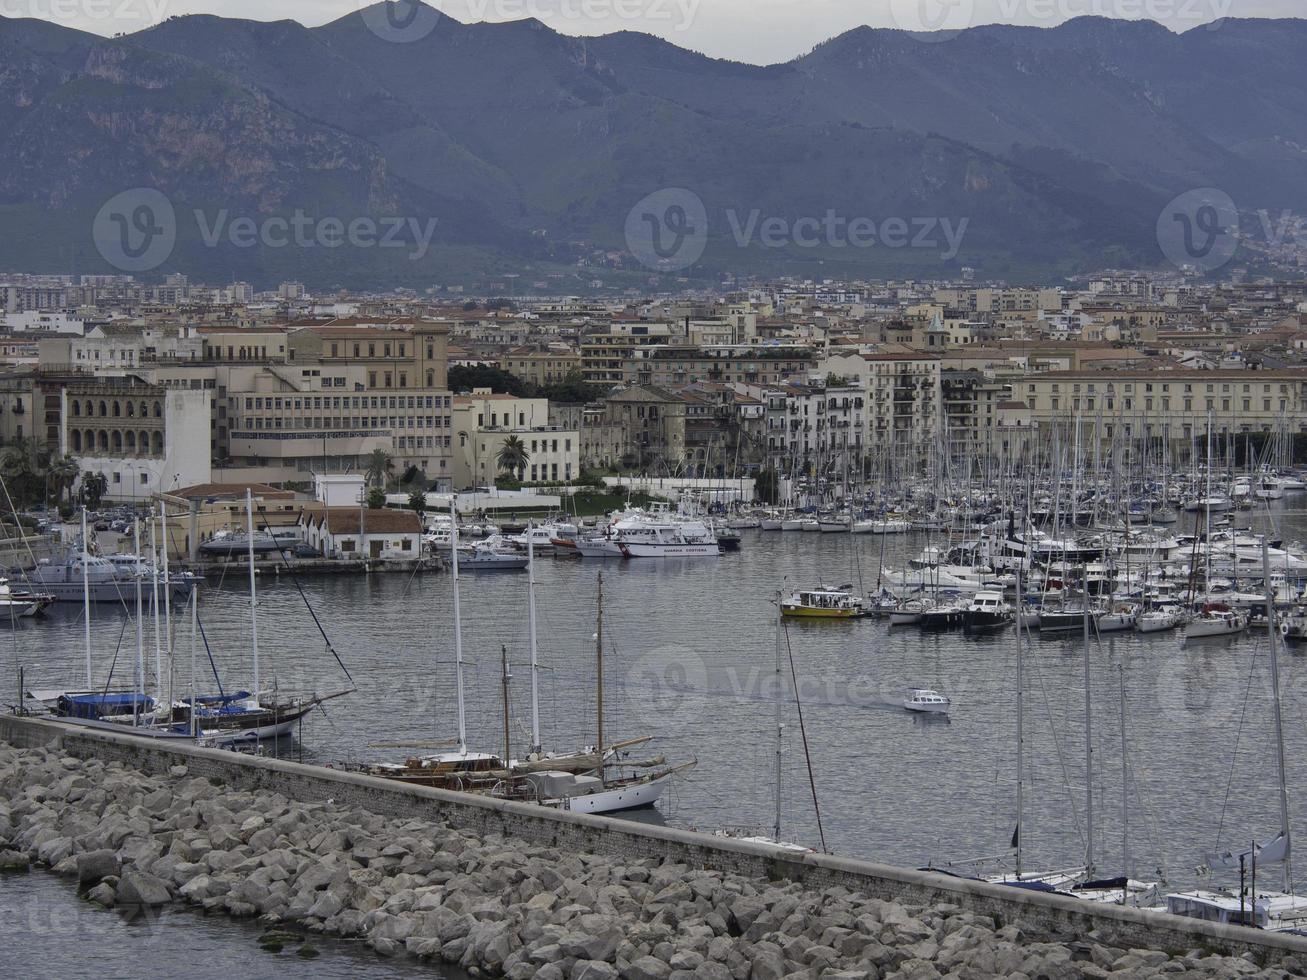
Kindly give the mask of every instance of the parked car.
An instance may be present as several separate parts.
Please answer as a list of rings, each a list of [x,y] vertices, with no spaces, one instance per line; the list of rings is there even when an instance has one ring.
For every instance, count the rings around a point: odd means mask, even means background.
[[[290,550],[293,557],[298,558],[322,558],[323,554],[320,550],[307,543],[300,542],[293,545]]]

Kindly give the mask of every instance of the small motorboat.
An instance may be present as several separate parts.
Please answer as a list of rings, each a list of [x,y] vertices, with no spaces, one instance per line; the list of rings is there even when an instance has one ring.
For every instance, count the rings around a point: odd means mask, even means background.
[[[517,553],[511,553],[499,550],[494,546],[484,542],[480,542],[472,547],[470,554],[460,551],[459,566],[461,570],[484,571],[505,571],[525,569],[529,563],[528,556]]]
[[[861,598],[847,591],[826,589],[802,590],[792,594],[782,602],[781,612],[783,617],[792,618],[839,619],[853,619],[867,614]]]
[[[963,615],[963,627],[965,632],[976,633],[1002,629],[1012,622],[1013,616],[1011,607],[1005,600],[1001,593],[992,591],[981,591],[976,593]]]
[[[33,597],[22,597],[16,596],[12,593],[7,579],[0,578],[0,618],[8,619],[13,618],[23,618],[33,616],[41,607],[41,601]]]
[[[1307,642],[1307,608],[1300,606],[1295,606],[1284,618],[1281,622],[1280,627],[1282,634],[1286,641],[1296,643]]]
[[[951,706],[951,700],[946,696],[932,689],[912,689],[903,703],[905,709],[911,712],[929,714],[947,714]]]

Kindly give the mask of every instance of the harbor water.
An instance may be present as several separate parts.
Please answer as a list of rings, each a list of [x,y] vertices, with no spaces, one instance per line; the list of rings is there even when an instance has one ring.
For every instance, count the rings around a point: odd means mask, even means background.
[[[925,537],[743,531],[742,551],[709,559],[620,561],[536,560],[540,729],[546,748],[573,749],[596,741],[596,596],[603,576],[605,741],[653,735],[636,753],[696,762],[654,810],[630,816],[708,831],[730,826],[771,835],[776,811],[776,595],[779,590],[850,582],[860,591],[874,590],[881,565],[900,568],[928,542]],[[1027,869],[1083,864],[1087,842],[1085,724],[1092,724],[1094,862],[1101,875],[1120,873],[1127,840],[1131,874],[1181,887],[1201,883],[1207,853],[1271,839],[1279,826],[1268,648],[1264,627],[1228,640],[1184,641],[1183,632],[1106,634],[1089,644],[1090,711],[1085,713],[1085,645],[1079,634],[1025,643],[1025,818],[1021,833]],[[780,837],[841,854],[901,865],[940,864],[1004,852],[1016,825],[1016,637],[1013,629],[980,638],[860,621],[789,622],[782,637],[782,677],[797,679],[799,702],[786,698],[780,760]],[[355,684],[358,692],[328,703],[268,752],[320,764],[403,758],[424,750],[387,747],[378,743],[438,743],[457,735],[450,575],[290,578],[262,576],[258,596],[258,643],[264,688],[328,691]],[[514,754],[526,751],[531,723],[526,573],[466,573],[461,580],[468,742],[474,750],[504,750],[502,657],[509,661],[509,732]],[[247,578],[238,566],[205,584],[199,605],[204,637],[195,656],[203,691],[249,689],[253,671]],[[82,683],[85,670],[82,610],[69,603],[0,637],[11,693],[21,667],[29,689]],[[1281,661],[1288,777],[1295,836],[1307,840],[1307,726],[1307,658],[1291,649]],[[127,610],[101,604],[92,615],[96,684],[130,685],[137,646]],[[901,705],[911,687],[936,687],[954,700],[947,718],[912,716]],[[177,614],[173,682],[179,694],[189,689],[192,651],[188,621]],[[1270,514],[1285,541],[1306,537],[1307,517],[1290,498]],[[153,672],[154,639],[147,621],[144,656]],[[305,604],[306,599],[331,641],[329,650]]]

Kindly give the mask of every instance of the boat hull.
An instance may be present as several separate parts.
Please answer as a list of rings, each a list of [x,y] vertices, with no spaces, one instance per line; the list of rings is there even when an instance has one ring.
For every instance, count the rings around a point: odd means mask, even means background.
[[[669,775],[648,781],[587,794],[544,801],[544,805],[571,812],[593,814],[613,813],[649,807],[655,805],[672,779]]]
[[[626,558],[668,558],[691,557],[715,557],[720,555],[720,548],[715,544],[691,544],[622,542],[619,547]]]

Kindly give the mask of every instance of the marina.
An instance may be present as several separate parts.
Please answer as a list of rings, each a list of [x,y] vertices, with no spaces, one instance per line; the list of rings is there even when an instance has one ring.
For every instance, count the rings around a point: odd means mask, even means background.
[[[604,574],[607,726],[652,737],[651,749],[673,761],[697,760],[694,770],[675,774],[657,806],[636,815],[702,831],[767,823],[749,773],[774,766],[771,702],[776,588],[789,594],[842,570],[862,571],[850,590],[871,593],[883,543],[874,534],[785,534],[748,527],[737,555],[652,561],[535,559],[536,625],[540,655],[539,725],[549,744],[585,747],[596,729],[594,605],[600,571]],[[785,637],[792,654],[817,795],[854,793],[859,807],[823,806],[824,832],[831,852],[914,867],[1004,848],[1015,826],[1014,628],[1002,621],[1001,603],[993,628],[924,630],[864,616],[841,624],[786,617]],[[1100,798],[1120,802],[1117,672],[1124,671],[1130,747],[1129,859],[1138,876],[1190,889],[1213,880],[1193,870],[1214,847],[1223,806],[1238,808],[1241,826],[1275,826],[1274,795],[1264,726],[1240,725],[1240,718],[1265,717],[1270,693],[1254,671],[1267,657],[1265,625],[1197,642],[1180,630],[1096,632],[1089,650],[1097,712],[1094,778]],[[425,743],[453,736],[457,729],[449,576],[387,576],[260,580],[258,640],[264,675],[285,695],[342,688],[340,669],[316,638],[304,602],[315,610],[358,689],[297,719],[292,735],[266,744],[261,752],[334,767],[375,761],[386,754],[368,746],[385,741]],[[1083,758],[1068,749],[1083,737],[1083,610],[1074,628],[1048,634],[1027,625],[1024,848],[1031,867],[1063,867],[1083,856]],[[471,746],[503,746],[505,714],[514,755],[531,748],[527,574],[467,576],[462,605],[467,740]],[[52,687],[81,671],[81,608],[66,603],[17,624],[9,672],[33,689]],[[249,584],[233,575],[201,586],[199,609],[215,668],[237,679],[250,676]],[[784,737],[781,787],[789,839],[812,847],[820,837],[794,718]],[[1289,785],[1302,785],[1307,665],[1292,649],[1283,659]],[[1112,805],[1095,820],[1096,849],[1104,866],[1122,866],[1121,818]],[[124,627],[124,613],[104,603],[92,611],[92,646],[111,651]],[[904,711],[906,693],[918,687],[948,694],[948,713]],[[1271,503],[1279,537],[1296,538],[1304,515],[1288,502]],[[918,555],[927,545],[927,531],[894,536],[896,556]],[[939,807],[942,798],[966,798],[967,807]],[[981,591],[969,605],[990,608]],[[1230,798],[1213,795],[1229,781]],[[930,771],[929,793],[917,777]]]

